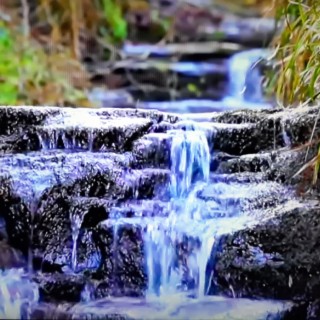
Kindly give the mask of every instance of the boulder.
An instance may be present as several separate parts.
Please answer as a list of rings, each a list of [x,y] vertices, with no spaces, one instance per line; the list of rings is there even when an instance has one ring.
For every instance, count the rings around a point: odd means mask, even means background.
[[[229,296],[296,300],[297,301],[313,301],[319,298],[320,291],[319,270],[320,256],[317,252],[319,239],[320,213],[318,204],[305,202],[294,206],[284,206],[275,216],[264,219],[256,225],[224,236],[220,241],[214,264],[214,275],[211,287],[212,292],[225,294]]]

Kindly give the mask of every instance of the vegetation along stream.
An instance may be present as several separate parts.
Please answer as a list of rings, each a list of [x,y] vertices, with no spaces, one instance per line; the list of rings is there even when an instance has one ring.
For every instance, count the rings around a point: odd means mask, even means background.
[[[185,1],[131,0],[70,1],[2,0],[0,7],[0,319],[137,319],[292,320],[320,320],[320,214],[318,172],[319,168],[319,64],[317,50],[320,10],[315,1],[231,1],[209,0]]]

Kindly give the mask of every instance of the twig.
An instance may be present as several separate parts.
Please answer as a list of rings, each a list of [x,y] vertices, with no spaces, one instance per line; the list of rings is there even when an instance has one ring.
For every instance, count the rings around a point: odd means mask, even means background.
[[[23,30],[25,37],[29,37],[30,32],[29,15],[29,7],[28,0],[21,0],[21,2],[23,13],[22,11],[23,17]]]

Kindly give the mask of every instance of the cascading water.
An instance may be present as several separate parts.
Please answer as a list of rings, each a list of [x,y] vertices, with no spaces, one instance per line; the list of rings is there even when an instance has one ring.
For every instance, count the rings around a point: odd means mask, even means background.
[[[171,169],[172,173],[171,184],[171,194],[173,198],[179,198],[186,197],[190,191],[192,182],[195,172],[201,175],[199,180],[208,181],[210,168],[210,152],[206,136],[204,132],[199,130],[193,130],[191,131],[182,131],[181,133],[175,134],[172,139],[171,154]]]
[[[235,54],[231,57],[228,64],[229,72],[229,89],[227,97],[223,98],[225,102],[229,103],[233,102],[239,104],[239,102],[248,103],[264,103],[265,101],[264,96],[263,98],[262,81],[263,77],[259,68],[259,61],[270,56],[270,51],[265,49],[252,49]]]
[[[196,197],[197,193],[209,179],[210,165],[210,151],[207,138],[206,133],[195,125],[189,125],[183,130],[173,130],[171,142],[171,181],[170,185],[171,205],[171,212],[166,221],[160,224],[156,222],[147,226],[145,241],[147,258],[148,288],[148,294],[165,295],[176,292],[178,287],[181,283],[181,270],[174,265],[175,255],[175,240],[183,235],[180,231],[176,231],[185,223],[191,223],[195,219],[201,219],[200,204]],[[192,269],[197,269],[198,277],[198,296],[202,296],[205,292],[205,270],[207,262],[207,258],[212,250],[204,242],[208,240],[203,238],[199,252],[196,256],[196,265]],[[212,243],[209,240],[208,245]]]

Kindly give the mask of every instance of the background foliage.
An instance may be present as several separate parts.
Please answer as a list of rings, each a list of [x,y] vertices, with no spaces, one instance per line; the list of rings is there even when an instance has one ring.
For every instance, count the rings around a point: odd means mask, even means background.
[[[98,46],[104,53],[107,60],[113,47],[120,45],[128,36],[130,19],[128,13],[134,11],[146,12],[150,6],[149,1],[143,0],[1,0],[0,8],[0,104],[44,104],[90,106],[86,93],[91,86],[90,77],[83,62],[84,54]],[[315,100],[319,91],[319,82],[320,68],[318,51],[320,20],[320,9],[316,1],[288,0],[237,0],[229,1],[215,0],[215,4],[236,12],[243,8],[256,7],[269,16],[276,16],[280,21],[284,21],[284,28],[273,41],[275,68],[267,76],[267,94],[276,96],[278,100],[285,105],[297,104],[309,100]],[[172,21],[161,18],[153,12],[152,17],[159,22],[160,29],[168,30]]]
[[[296,105],[308,101],[314,101],[318,95],[319,91],[320,61],[319,51],[320,35],[320,7],[317,1],[310,0],[304,1],[300,0],[296,1],[282,0],[277,3],[276,18],[284,22],[284,26],[280,33],[273,41],[275,66],[273,72],[268,75],[267,81],[268,94],[275,94],[279,102],[285,106],[292,105]]]
[[[9,104],[68,105],[91,106],[86,97],[86,90],[90,88],[89,76],[82,62],[82,51],[87,50],[85,41],[89,37],[101,37],[104,42],[113,44],[123,41],[127,35],[127,28],[126,21],[123,17],[121,7],[115,0],[103,0],[99,1],[85,0],[33,0],[29,1],[25,0],[17,1],[3,0],[0,4],[0,98],[0,104]]]

